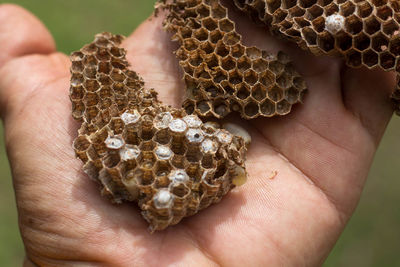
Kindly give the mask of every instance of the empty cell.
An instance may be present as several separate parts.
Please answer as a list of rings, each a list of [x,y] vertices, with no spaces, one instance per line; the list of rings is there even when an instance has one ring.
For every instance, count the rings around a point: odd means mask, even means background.
[[[196,9],[196,13],[200,15],[202,17],[206,17],[210,15],[210,11],[209,7],[206,6],[202,4],[203,5],[199,5]]]
[[[225,8],[220,5],[216,6],[213,6],[212,10],[211,11],[211,16],[216,19],[219,20],[225,18],[227,14],[226,8]]]
[[[198,29],[198,30],[194,32],[194,38],[195,38],[199,41],[201,42],[207,40],[209,35],[207,30],[203,28],[202,28]]]
[[[336,43],[336,47],[337,47],[342,51],[344,52],[348,50],[352,47],[352,37],[348,34],[347,33],[342,31],[337,34],[335,39]]]
[[[218,22],[219,26],[219,29],[224,32],[230,32],[234,30],[234,25],[232,21],[226,18],[224,19],[223,19]]]
[[[276,112],[280,115],[285,115],[289,113],[291,109],[291,104],[286,100],[284,99],[277,103],[276,108]]]
[[[243,72],[250,68],[251,66],[251,62],[249,58],[245,56],[244,56],[240,58],[239,58],[237,62],[237,68],[242,72]]]
[[[276,107],[275,103],[268,99],[266,99],[260,106],[260,110],[264,116],[265,116],[269,117],[274,115],[275,113]]]
[[[390,43],[389,45],[389,49],[392,54],[398,56],[400,55],[400,36],[396,36]]]
[[[375,52],[371,50],[367,50],[367,51],[363,53],[362,58],[364,64],[370,67],[372,67],[378,64],[378,54]]]
[[[216,54],[222,57],[224,57],[228,55],[229,53],[229,51],[223,43],[219,43],[217,46],[216,50]]]
[[[221,59],[221,66],[224,70],[228,71],[234,69],[236,67],[236,63],[235,59],[230,56],[227,57],[223,59]]]
[[[263,100],[266,96],[266,87],[258,83],[254,86],[252,93],[251,92],[252,97],[258,101],[259,101]]]
[[[253,70],[249,70],[244,73],[244,81],[251,86],[255,84],[257,82],[258,78],[257,72],[256,74]],[[232,84],[234,84],[233,82]]]
[[[316,45],[317,41],[317,34],[311,27],[307,27],[302,29],[302,34],[304,38],[307,43],[307,45],[311,46]]]
[[[388,70],[393,69],[395,67],[396,59],[393,55],[387,52],[380,54],[380,65],[381,65],[383,69]]]
[[[262,57],[262,53],[258,48],[254,47],[246,47],[246,55],[248,56],[250,60],[254,60]]]
[[[375,51],[379,52],[384,51],[388,48],[389,44],[389,40],[386,36],[379,32],[378,34],[372,37],[372,47]]]
[[[235,32],[232,32],[225,34],[223,38],[223,41],[226,45],[231,46],[236,44],[241,40],[241,36]]]
[[[244,55],[245,49],[245,47],[244,46],[240,44],[237,44],[233,46],[230,49],[230,53],[233,57],[238,58],[239,58]]]
[[[245,105],[244,109],[245,115],[247,115],[249,117],[253,117],[259,114],[259,107],[257,103],[252,101],[249,102],[249,103]]]
[[[346,60],[348,65],[352,67],[358,67],[360,66],[362,62],[361,57],[361,53],[353,50],[347,54],[346,55]]]
[[[274,86],[273,88],[268,91],[268,96],[272,101],[277,102],[281,100],[283,98],[284,94],[283,91],[285,91],[277,86]]]
[[[206,18],[202,21],[203,28],[204,26],[207,30],[211,31],[215,30],[218,26],[217,21],[210,17]]]
[[[378,17],[385,21],[386,20],[392,17],[393,13],[392,9],[388,6],[383,6],[378,8],[376,13]]]
[[[359,33],[354,39],[354,47],[360,51],[366,50],[370,45],[371,43],[370,37],[369,37],[363,33]]]
[[[238,90],[236,94],[236,96],[240,99],[244,100],[248,98],[250,96],[250,92],[249,88],[245,85],[241,84],[240,86],[239,84]]]
[[[215,44],[220,40],[222,40],[223,35],[219,30],[215,30],[210,33],[209,41],[214,44]]]
[[[351,15],[355,12],[355,6],[351,1],[347,1],[340,5],[339,9],[342,16],[347,17]]]
[[[357,34],[361,32],[363,28],[363,24],[360,18],[355,15],[350,15],[352,16],[347,17],[345,21],[345,30],[351,34]]]
[[[365,20],[364,23],[365,28],[365,32],[371,35],[379,31],[381,27],[381,25],[379,21],[374,17],[376,16],[371,16]]]

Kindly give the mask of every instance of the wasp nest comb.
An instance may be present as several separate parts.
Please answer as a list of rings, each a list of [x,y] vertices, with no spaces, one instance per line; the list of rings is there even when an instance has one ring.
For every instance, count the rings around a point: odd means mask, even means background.
[[[123,37],[104,33],[96,36],[95,41],[71,55],[72,66],[70,95],[73,117],[82,123],[73,145],[77,155],[84,164],[84,171],[92,178],[102,185],[102,194],[109,196],[113,202],[133,201],[137,202],[145,219],[149,222],[151,231],[160,230],[177,223],[184,217],[192,215],[212,204],[217,202],[231,189],[245,180],[244,155],[246,150],[243,138],[234,135],[223,129],[219,129],[213,124],[204,124],[196,115],[187,115],[184,109],[175,109],[158,102],[156,91],[146,89],[143,82],[136,73],[128,69],[128,64],[125,58],[125,50],[119,47]]]
[[[349,66],[354,67],[364,66],[370,69],[378,67],[387,71],[397,70],[398,85],[392,96],[396,106],[396,111],[400,115],[400,24],[400,2],[396,0],[279,0],[234,0],[237,7],[250,15],[253,19],[264,22],[270,29],[272,33],[297,43],[301,48],[309,50],[316,55],[326,54],[343,56]]]
[[[235,31],[235,23],[228,18],[227,9],[221,5],[219,0],[174,0],[167,2],[161,0],[157,8],[169,10],[164,25],[167,30],[173,33],[172,39],[179,42],[180,46],[176,52],[177,57],[184,73],[184,79],[187,90],[187,98],[183,105],[189,114],[193,113],[203,117],[213,117],[220,118],[224,117],[233,111],[237,112],[246,119],[252,119],[260,116],[269,117],[276,115],[284,115],[290,112],[293,104],[301,101],[306,89],[304,80],[295,70],[287,56],[281,52],[277,55],[270,54],[255,47],[247,47],[241,43],[242,36]]]

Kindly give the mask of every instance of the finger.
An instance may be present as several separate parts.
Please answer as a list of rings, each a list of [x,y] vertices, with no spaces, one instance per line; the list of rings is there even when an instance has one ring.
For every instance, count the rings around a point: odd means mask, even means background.
[[[391,93],[395,87],[395,78],[393,73],[385,72],[381,70],[369,71],[364,68],[360,69],[354,69],[346,68],[342,76],[343,80],[343,93],[345,106],[357,117],[358,117],[363,126],[368,130],[377,145],[383,134],[387,124],[389,121],[393,113],[393,105],[391,102],[390,97]]]
[[[0,68],[8,61],[14,58],[29,54],[47,54],[55,51],[55,44],[53,39],[48,31],[45,27],[33,14],[18,6],[10,4],[0,4],[0,46],[2,50],[0,54]]]
[[[153,17],[141,24],[135,32],[124,42],[124,47],[128,50],[127,57],[131,65],[132,70],[136,71],[144,80],[147,87],[155,89],[159,94],[160,99],[166,103],[178,107],[181,105],[184,86],[182,79],[182,73],[180,69],[178,61],[173,52],[177,47],[177,43],[172,42],[170,38],[170,34],[165,32],[162,27],[163,15],[159,14],[157,17]]]

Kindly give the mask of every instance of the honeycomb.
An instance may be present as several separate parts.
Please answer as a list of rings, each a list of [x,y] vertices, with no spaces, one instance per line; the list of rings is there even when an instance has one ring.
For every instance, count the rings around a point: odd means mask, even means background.
[[[114,203],[129,202],[136,202],[141,209],[143,217],[148,221],[150,231],[162,230],[171,225],[177,224],[182,218],[192,215],[218,201],[234,187],[246,181],[246,172],[244,164],[246,148],[244,139],[221,128],[215,123],[204,123],[195,115],[188,115],[184,109],[175,109],[162,104],[157,98],[157,93],[152,89],[146,89],[143,80],[133,71],[128,69],[128,63],[125,57],[126,51],[119,47],[123,37],[105,32],[96,36],[94,42],[83,47],[80,51],[72,53],[70,98],[72,102],[72,116],[82,123],[73,145],[76,155],[84,164],[83,171],[101,185],[103,195],[108,196]]]
[[[296,71],[288,56],[281,52],[276,55],[255,47],[248,47],[242,44],[242,36],[235,30],[235,24],[228,16],[227,9],[217,0],[175,0],[171,1],[159,1],[158,9],[168,10],[164,23],[165,29],[173,34],[172,40],[179,42],[179,47],[175,52],[184,73],[183,79],[186,86],[186,99],[183,106],[188,114],[195,114],[202,117],[209,117],[222,118],[232,112],[236,112],[246,119],[252,119],[260,116],[267,117],[278,115],[284,115],[290,112],[293,104],[301,102],[306,90],[306,86],[304,80]]]
[[[255,20],[261,21],[267,25],[272,33],[296,43],[302,48],[310,51],[316,55],[339,55],[345,58],[347,65],[351,67],[359,67],[364,66],[370,69],[380,68],[386,71],[397,71],[397,86],[391,97],[395,104],[397,114],[400,114],[400,2],[396,0],[279,0],[233,0],[236,6]]]

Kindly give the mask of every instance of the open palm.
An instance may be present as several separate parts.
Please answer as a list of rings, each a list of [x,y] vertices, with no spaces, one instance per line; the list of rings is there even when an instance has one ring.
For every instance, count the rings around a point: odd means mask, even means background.
[[[378,71],[354,70],[346,68],[339,60],[314,57],[295,48],[271,39],[263,29],[258,29],[244,18],[235,18],[241,21],[239,31],[252,33],[244,42],[270,50],[282,47],[293,59],[309,85],[309,93],[303,105],[295,107],[291,115],[270,119],[258,119],[244,123],[253,139],[248,155],[247,166],[250,180],[244,186],[229,193],[222,201],[168,229],[151,235],[137,208],[133,204],[113,205],[99,195],[98,187],[81,171],[82,163],[76,159],[71,145],[78,127],[71,117],[68,95],[70,63],[67,56],[55,51],[53,40],[42,24],[28,12],[11,5],[0,5],[0,42],[2,49],[0,56],[0,96],[1,114],[5,125],[7,149],[12,169],[20,221],[20,227],[28,258],[40,266],[161,266],[173,264],[179,266],[197,265],[252,266],[319,266],[329,253],[358,202],[375,151],[393,110],[389,100],[390,91],[395,86],[392,75]],[[160,100],[179,107],[183,88],[176,59],[172,56],[173,46],[161,28],[161,18],[144,22],[124,43],[133,69],[140,73],[149,87],[153,87],[160,93]]]

